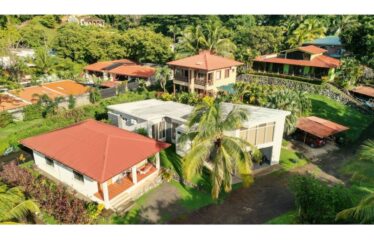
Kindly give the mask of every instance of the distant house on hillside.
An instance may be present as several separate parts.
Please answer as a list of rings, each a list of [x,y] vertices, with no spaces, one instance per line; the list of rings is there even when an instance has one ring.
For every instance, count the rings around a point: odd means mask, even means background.
[[[148,84],[150,84],[155,74],[156,70],[155,68],[149,66],[139,65],[135,62],[127,59],[122,59],[118,60],[106,61],[94,63],[84,67],[85,77],[89,82],[93,82],[94,77],[100,78],[106,82],[100,83],[104,86],[110,87],[118,85],[120,82],[125,80],[129,81],[137,79],[142,79],[146,80]]]
[[[173,69],[174,77],[173,82],[174,88],[174,92],[183,91],[190,92],[194,92],[213,95],[218,92],[218,88],[236,82],[237,71],[237,67],[243,64],[243,63],[227,58],[221,56],[215,55],[208,51],[203,51],[198,54],[193,56],[173,61],[166,63]]]
[[[89,25],[98,26],[103,26],[105,25],[105,21],[103,19],[93,16],[76,16],[72,15],[67,18],[67,22],[72,23],[76,23],[83,26],[91,26]]]
[[[288,50],[277,53],[259,56],[254,59],[253,68],[254,71],[274,73],[285,75],[298,76],[317,79],[322,79],[326,78],[330,80],[334,79],[335,75],[335,69],[341,65],[340,61],[334,58],[325,55],[328,50],[311,45]]]
[[[312,45],[317,46],[319,47],[327,50],[326,55],[330,56],[331,57],[338,58],[338,59],[342,57],[345,51],[341,42],[340,38],[337,36],[328,36],[321,38],[311,41],[303,43],[303,46],[307,46]]]

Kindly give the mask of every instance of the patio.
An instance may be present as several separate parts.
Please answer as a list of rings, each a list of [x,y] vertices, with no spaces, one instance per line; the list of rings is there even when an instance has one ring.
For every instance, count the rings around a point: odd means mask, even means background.
[[[109,200],[111,200],[122,193],[126,191],[132,187],[135,186],[141,181],[151,175],[157,171],[156,167],[149,163],[137,169],[137,182],[133,181],[131,174],[110,184],[108,184],[108,190]],[[100,192],[95,193],[95,197],[99,198],[99,199],[104,201],[104,196],[103,191],[98,191]],[[146,170],[141,170],[144,169]]]

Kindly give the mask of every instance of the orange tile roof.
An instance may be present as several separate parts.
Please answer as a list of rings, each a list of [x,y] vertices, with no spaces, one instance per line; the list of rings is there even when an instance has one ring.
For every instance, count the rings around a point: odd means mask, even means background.
[[[255,58],[255,61],[260,62],[276,63],[303,66],[307,66],[325,68],[336,68],[340,66],[340,61],[334,58],[329,57],[324,55],[317,56],[315,57],[311,60],[303,60],[289,59],[277,57],[273,57],[273,55],[262,55],[264,56],[259,56]]]
[[[45,87],[41,86],[32,86],[22,89],[14,90],[10,91],[10,93],[23,99],[27,101],[32,103],[36,103],[38,99],[38,97],[34,95],[43,95],[45,94],[52,99],[54,99],[57,97],[65,97],[66,95],[62,93],[54,91]]]
[[[107,87],[109,88],[116,87],[122,83],[121,81],[117,81],[107,80],[109,81],[105,81],[100,84],[100,86]]]
[[[349,128],[345,126],[339,124],[325,119],[313,116],[308,117],[300,118],[299,118],[296,126],[297,128],[302,130],[313,135],[321,138],[325,138],[340,132],[348,130]]]
[[[7,94],[0,94],[0,111],[10,110],[20,108],[30,104],[28,103],[27,103],[12,96]]]
[[[106,181],[111,178],[152,156],[164,149],[170,146],[170,144],[159,141],[107,124],[90,119],[74,125],[47,133],[25,139],[20,142],[29,148],[39,152],[101,183]]]
[[[128,59],[121,59],[117,60],[109,61],[104,61],[91,64],[83,68],[86,70],[91,71],[95,71],[99,72],[104,70],[106,68],[113,64],[117,63],[130,64],[136,64],[135,62]]]
[[[359,86],[351,90],[352,92],[361,94],[367,96],[374,98],[374,89],[373,87],[363,86]]]
[[[309,45],[307,46],[299,47],[296,49],[309,53],[314,54],[318,54],[327,52],[327,50],[313,45]]]
[[[49,89],[51,89],[60,93],[67,95],[80,95],[88,92],[89,88],[89,87],[83,85],[71,80],[61,80],[63,81],[59,81],[47,83],[42,85],[43,86]]]
[[[208,51],[202,51],[200,54],[185,58],[169,62],[167,64],[171,66],[176,66],[196,69],[205,70],[207,71],[219,69],[232,67],[235,66],[243,65],[243,63],[227,58],[212,54]]]
[[[109,71],[109,73],[126,76],[137,77],[146,78],[150,77],[154,75],[156,71],[156,69],[151,67],[136,65],[123,65],[118,67],[117,67]]]

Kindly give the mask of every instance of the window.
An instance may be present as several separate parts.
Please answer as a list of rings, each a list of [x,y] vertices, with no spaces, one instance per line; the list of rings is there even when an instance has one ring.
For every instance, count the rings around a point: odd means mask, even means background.
[[[184,77],[187,78],[188,78],[188,70],[184,70]]]
[[[216,77],[216,80],[220,80],[221,78],[221,71],[216,71],[216,75],[215,73]]]
[[[166,122],[160,122],[159,127],[159,139],[164,139],[166,135]]]
[[[46,164],[52,167],[54,167],[54,161],[51,159],[46,157],[45,160],[46,160]]]
[[[213,73],[209,73],[208,76],[208,80],[212,80],[213,78]]]
[[[225,69],[225,78],[229,78],[230,74],[230,69]]]
[[[73,171],[74,176],[74,180],[75,179],[81,182],[84,182],[84,178],[83,175],[75,171]]]

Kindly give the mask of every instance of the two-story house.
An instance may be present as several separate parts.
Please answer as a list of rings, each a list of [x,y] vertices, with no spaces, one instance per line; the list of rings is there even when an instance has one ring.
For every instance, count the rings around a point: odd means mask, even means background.
[[[196,55],[166,63],[173,69],[173,79],[174,93],[177,91],[182,91],[195,92],[205,94],[210,94],[214,95],[218,90],[219,87],[230,84],[235,83],[237,72],[237,67],[243,64],[243,63],[227,58],[212,54],[210,51],[203,51]]]
[[[328,50],[321,48],[311,45],[310,45],[284,51],[278,54],[278,53],[266,55],[256,57],[253,64],[253,71],[275,73],[283,75],[299,76],[314,79],[324,79],[333,80],[335,76],[335,69],[340,66],[340,60],[325,55]]]

